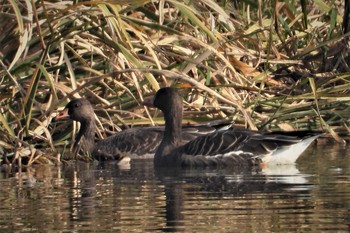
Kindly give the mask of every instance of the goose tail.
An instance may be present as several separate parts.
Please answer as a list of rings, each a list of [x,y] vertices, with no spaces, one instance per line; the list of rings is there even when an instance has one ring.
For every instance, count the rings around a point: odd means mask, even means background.
[[[325,135],[322,133],[320,134],[309,135],[308,137],[301,139],[297,142],[290,145],[286,145],[279,147],[267,154],[262,158],[262,161],[267,164],[291,164],[295,163],[300,156],[310,145],[315,140],[322,135]]]

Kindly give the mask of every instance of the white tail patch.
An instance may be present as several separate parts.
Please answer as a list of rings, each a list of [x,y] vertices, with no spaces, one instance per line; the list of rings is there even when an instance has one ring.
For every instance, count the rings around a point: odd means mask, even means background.
[[[268,164],[292,164],[296,162],[296,161],[299,157],[315,139],[321,135],[317,135],[302,140],[299,142],[295,144],[278,148],[270,153],[262,157],[263,162],[264,162]]]

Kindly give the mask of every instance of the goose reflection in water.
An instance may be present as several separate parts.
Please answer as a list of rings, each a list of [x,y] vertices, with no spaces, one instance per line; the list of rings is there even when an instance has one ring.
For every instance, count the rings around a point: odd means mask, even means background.
[[[312,188],[314,184],[309,183],[308,175],[300,173],[300,172],[294,164],[265,167],[261,169],[243,169],[239,170],[231,168],[213,170],[212,168],[173,168],[169,169],[155,168],[155,175],[161,182],[164,186],[165,203],[164,207],[165,211],[166,225],[162,230],[176,232],[181,231],[185,231],[185,220],[186,209],[184,207],[184,202],[190,201],[200,205],[213,205],[213,200],[222,199],[235,199],[239,200],[246,197],[258,195],[259,196],[266,196],[276,195],[280,198],[283,197],[289,200],[292,195],[292,193],[297,196],[309,196]],[[197,200],[191,200],[192,195],[202,197]],[[231,206],[232,210],[237,206]]]
[[[235,201],[248,197],[270,195],[280,196],[285,193],[291,194],[291,192],[304,195],[308,194],[310,187],[306,175],[300,174],[295,166],[289,166],[288,171],[295,172],[284,175],[279,174],[279,170],[273,170],[265,168],[252,170],[248,169],[239,170],[235,169],[189,168],[160,169],[154,167],[153,160],[132,160],[130,169],[120,168],[117,162],[105,161],[97,164],[81,162],[74,163],[53,169],[46,168],[45,173],[40,171],[40,166],[35,170],[30,170],[26,173],[18,173],[14,176],[20,183],[27,184],[22,191],[33,193],[29,196],[40,196],[36,205],[40,209],[49,207],[45,201],[47,195],[52,196],[58,201],[50,201],[50,206],[58,210],[58,214],[63,221],[69,224],[71,230],[83,225],[88,228],[98,222],[99,225],[110,225],[122,229],[139,221],[151,221],[148,227],[152,230],[173,231],[179,231],[186,230],[190,216],[191,208],[204,208],[208,205],[215,209],[215,203],[220,203],[230,199],[234,201],[228,208],[236,208]],[[40,218],[36,210],[31,216]],[[285,166],[282,171],[287,171]],[[36,194],[41,190],[41,194]],[[295,182],[290,178],[294,178]],[[149,212],[153,214],[145,214]]]

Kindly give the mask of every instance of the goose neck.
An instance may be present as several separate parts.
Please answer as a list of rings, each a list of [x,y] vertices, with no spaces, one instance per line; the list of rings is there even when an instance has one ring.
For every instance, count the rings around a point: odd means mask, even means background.
[[[88,120],[80,122],[80,129],[77,136],[76,137],[74,146],[76,150],[79,145],[80,145],[85,152],[91,153],[94,147],[95,129],[96,125],[94,120]]]
[[[182,128],[182,111],[181,114],[172,112],[168,112],[170,113],[165,113],[164,118],[165,116],[165,127],[164,140],[165,140],[169,143],[176,144],[181,140]]]

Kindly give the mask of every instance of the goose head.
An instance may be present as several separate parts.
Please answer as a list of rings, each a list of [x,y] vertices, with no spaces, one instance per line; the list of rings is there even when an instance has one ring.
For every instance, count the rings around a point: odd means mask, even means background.
[[[95,124],[94,111],[92,106],[88,100],[84,99],[76,99],[69,102],[66,106],[54,119],[55,121],[60,120],[65,120],[69,119],[80,122],[81,126],[79,131],[75,139],[73,150],[74,154],[78,153],[80,149],[86,153],[90,154],[93,151],[95,143],[94,144],[95,132]]]
[[[165,87],[158,90],[154,97],[143,102],[143,105],[150,107],[154,107],[160,109],[166,116],[168,113],[176,115],[176,113],[178,113],[182,114],[182,98],[174,88],[169,87]]]
[[[88,100],[84,99],[76,99],[71,101],[66,105],[66,106],[63,111],[60,112],[55,118],[55,120],[62,120],[71,119],[79,122],[82,123],[93,121],[94,117],[94,111],[92,106]]]

